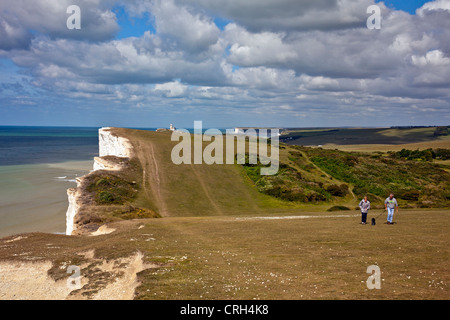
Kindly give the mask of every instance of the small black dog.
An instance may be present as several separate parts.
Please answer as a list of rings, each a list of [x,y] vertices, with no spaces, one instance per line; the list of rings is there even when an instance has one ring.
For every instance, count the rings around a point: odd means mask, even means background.
[[[376,225],[376,220],[377,219],[373,218],[371,220],[371,225],[374,225],[372,226]]]

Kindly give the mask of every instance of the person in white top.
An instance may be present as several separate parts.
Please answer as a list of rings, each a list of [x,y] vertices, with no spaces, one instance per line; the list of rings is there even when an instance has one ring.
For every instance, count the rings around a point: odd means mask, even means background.
[[[364,199],[360,201],[359,206],[361,210],[362,217],[361,222],[361,224],[366,224],[367,217],[368,211],[369,209],[370,211],[370,200],[369,202],[367,196],[364,196]]]

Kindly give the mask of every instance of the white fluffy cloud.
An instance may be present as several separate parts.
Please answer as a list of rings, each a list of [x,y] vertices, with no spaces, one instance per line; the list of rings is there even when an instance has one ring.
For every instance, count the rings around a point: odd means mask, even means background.
[[[187,86],[180,83],[181,82],[173,81],[175,82],[170,82],[162,84],[159,84],[155,85],[155,91],[163,93],[165,96],[170,98],[183,96],[186,92],[187,90]]]
[[[62,38],[98,41],[112,39],[119,28],[117,23],[115,14],[111,11],[111,5],[115,2],[112,0],[60,0],[56,1],[36,0],[15,0],[13,4],[9,1],[3,0],[0,3],[0,34],[7,34],[7,41],[11,42],[11,38],[16,39],[16,43],[11,43],[9,47],[3,45],[3,49],[24,48],[28,44],[32,35],[29,31],[36,32],[47,35],[53,38]],[[67,29],[67,20],[71,14],[67,14],[67,8],[74,3],[80,7],[82,19],[81,18],[82,29],[75,31]]]
[[[193,52],[200,52],[206,50],[212,45],[217,43],[219,36],[219,30],[212,20],[212,19],[197,12],[192,12],[186,7],[176,5],[173,0],[157,0],[151,5],[150,9],[155,18],[155,26],[157,31],[161,36],[165,36],[170,38],[177,42],[184,49]]]
[[[426,3],[419,9],[416,11],[420,14],[424,14],[427,11],[446,10],[450,10],[450,1],[448,0],[438,0],[434,1]]]
[[[5,1],[0,1],[0,57],[10,59],[33,79],[25,85],[47,91],[49,95],[99,101],[113,101],[126,106],[153,107],[174,104],[184,110],[194,110],[213,103],[224,114],[252,111],[261,114],[270,110],[282,110],[281,116],[290,114],[303,117],[342,113],[346,109],[365,108],[369,113],[381,104],[414,113],[410,106],[426,106],[442,118],[450,99],[448,91],[450,84],[450,17],[449,0],[439,0],[427,3],[414,14],[387,9],[381,2],[383,21],[381,30],[368,30],[365,23],[368,16],[366,9],[374,0],[258,0],[239,1],[173,0],[133,1],[111,0],[81,0],[76,2],[82,9],[82,32],[75,35],[65,28],[66,14],[61,15],[71,1],[44,1],[16,0],[21,4],[9,10]],[[119,27],[113,6],[120,6],[131,15],[138,16],[147,13],[154,27],[140,36],[114,39]],[[217,18],[231,21],[221,29],[214,23]]]

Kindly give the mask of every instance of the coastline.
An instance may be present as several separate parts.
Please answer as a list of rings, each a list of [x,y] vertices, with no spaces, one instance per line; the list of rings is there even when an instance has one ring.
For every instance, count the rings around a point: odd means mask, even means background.
[[[86,198],[85,191],[85,179],[92,173],[98,171],[118,171],[122,170],[124,165],[123,160],[126,162],[133,156],[133,147],[131,143],[128,139],[116,134],[113,127],[104,127],[99,129],[98,133],[99,139],[99,156],[93,158],[93,170],[86,174],[76,179],[76,187],[68,188],[67,193],[68,205],[66,213],[66,235],[77,235],[91,232],[87,230],[86,225],[81,221],[80,213],[90,205],[84,203]]]
[[[75,178],[85,175],[92,170],[94,160],[86,160],[84,161],[71,161],[52,163],[28,164],[0,166],[0,174],[2,181],[0,188],[0,237],[29,232],[40,232],[64,234],[66,226],[65,216],[67,209],[67,189],[76,185]]]

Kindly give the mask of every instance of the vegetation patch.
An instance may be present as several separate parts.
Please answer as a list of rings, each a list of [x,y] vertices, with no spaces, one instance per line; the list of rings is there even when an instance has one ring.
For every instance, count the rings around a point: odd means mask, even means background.
[[[450,190],[450,174],[440,166],[433,163],[421,161],[410,161],[389,156],[380,156],[372,157],[362,153],[352,153],[336,150],[327,150],[319,148],[303,148],[304,152],[308,155],[313,163],[334,178],[353,186],[353,193],[359,197],[369,194],[382,199],[392,192],[400,199],[407,201],[418,201],[419,206],[426,205],[430,207],[443,207],[448,206],[448,190]]]
[[[111,222],[123,220],[154,218],[160,217],[157,213],[148,206],[147,202],[143,201],[142,188],[142,169],[138,161],[133,159],[122,162],[123,170],[117,171],[98,170],[84,177],[83,182],[81,187],[83,196],[81,209],[75,220],[78,227],[77,230],[81,233],[89,233],[97,230],[100,225]]]
[[[253,164],[248,164],[248,154],[244,168],[246,173],[255,184],[259,191],[265,194],[287,201],[293,202],[314,203],[328,201],[332,198],[331,194],[323,187],[323,183],[312,180],[305,177],[300,170],[280,160],[279,172],[275,175],[269,176],[263,176],[259,174],[263,166],[261,163]],[[302,156],[295,152],[290,154],[291,161],[297,161]],[[307,165],[299,164],[307,172],[314,168],[311,164]]]
[[[397,152],[388,152],[392,158],[408,160],[427,161],[431,161],[435,159],[438,160],[446,160],[450,159],[450,149],[445,149],[439,148],[434,150],[430,148],[425,150],[413,150],[403,149]]]
[[[243,166],[246,173],[260,192],[285,201],[305,203],[317,203],[336,202],[344,204],[367,195],[373,204],[379,206],[390,193],[394,193],[402,206],[423,207],[449,207],[450,192],[450,174],[443,164],[432,163],[432,159],[447,159],[450,150],[444,149],[413,151],[405,149],[397,153],[393,152],[388,154],[376,153],[372,154],[298,146],[290,146],[283,144],[283,150],[280,154],[280,165],[278,173],[272,176],[261,176],[260,171],[262,167],[261,163],[253,164],[248,164],[248,154],[246,158],[246,162]]]
[[[341,211],[347,211],[351,210],[351,209],[345,206],[343,206],[337,205],[332,207],[327,210],[328,212]]]
[[[137,192],[136,182],[127,181],[120,177],[113,174],[107,173],[101,173],[101,174],[93,176],[90,184],[88,185],[87,190],[89,192],[95,194],[95,199],[98,204],[122,204],[133,199]]]

